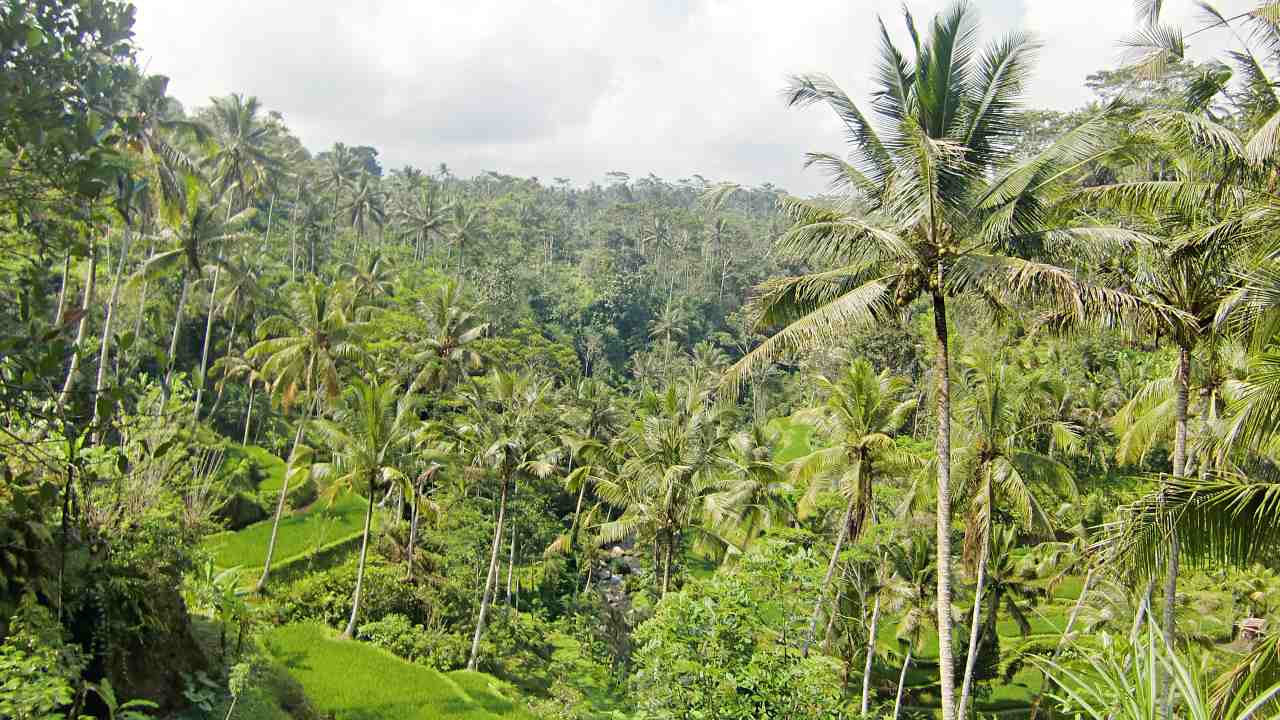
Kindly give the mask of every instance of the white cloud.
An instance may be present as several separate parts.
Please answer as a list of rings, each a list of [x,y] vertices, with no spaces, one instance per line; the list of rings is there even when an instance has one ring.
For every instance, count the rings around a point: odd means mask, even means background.
[[[789,72],[828,72],[856,97],[865,97],[876,54],[879,13],[897,34],[902,26],[899,0],[812,0],[798,4],[763,0],[657,0],[647,3],[624,0],[433,0],[139,0],[138,38],[150,70],[172,76],[171,92],[189,106],[206,104],[210,96],[235,91],[258,95],[267,107],[280,111],[308,146],[319,150],[335,141],[378,146],[387,166],[449,164],[464,174],[490,169],[521,175],[566,176],[583,183],[613,170],[675,178],[693,175],[755,183],[769,181],[801,192],[821,188],[821,179],[801,169],[804,151],[841,149],[839,126],[820,109],[787,110],[778,95]],[[1129,0],[979,0],[984,30],[990,35],[1025,25],[1046,42],[1040,71],[1028,94],[1035,104],[1066,108],[1084,101],[1083,76],[1116,61],[1116,42],[1133,27]],[[912,0],[910,4],[919,25],[944,5],[944,0]]]

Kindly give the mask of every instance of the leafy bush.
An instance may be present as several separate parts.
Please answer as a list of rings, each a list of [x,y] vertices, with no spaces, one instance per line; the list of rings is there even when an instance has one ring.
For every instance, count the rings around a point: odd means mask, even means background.
[[[286,622],[315,620],[335,628],[343,625],[350,614],[352,594],[355,586],[356,565],[353,558],[342,565],[308,575],[278,593],[276,607],[279,617]],[[427,617],[427,604],[412,585],[404,583],[404,568],[371,562],[366,569],[362,593],[361,610],[362,616],[372,621],[393,614],[401,615],[413,622]]]
[[[429,629],[411,622],[408,617],[398,613],[391,613],[375,621],[364,623],[359,630],[361,637],[405,659],[440,670],[458,669],[465,665],[469,648],[468,640],[465,636],[447,633],[438,629]]]
[[[78,648],[67,643],[61,626],[49,610],[38,604],[33,595],[27,595],[20,604],[18,612],[12,619],[8,636],[0,647],[0,717],[16,720],[53,720],[64,717],[58,710],[72,703],[86,662]]]
[[[637,629],[636,671],[632,682],[641,718],[736,718],[777,717],[813,720],[841,717],[844,713],[839,670],[834,660],[817,655],[805,659],[785,644],[774,644],[779,618],[805,618],[799,598],[811,598],[812,563],[786,545],[772,542],[762,551],[747,556],[734,568],[688,584],[681,592],[668,594],[658,603],[654,616]],[[795,638],[801,626],[793,623],[789,634]]]

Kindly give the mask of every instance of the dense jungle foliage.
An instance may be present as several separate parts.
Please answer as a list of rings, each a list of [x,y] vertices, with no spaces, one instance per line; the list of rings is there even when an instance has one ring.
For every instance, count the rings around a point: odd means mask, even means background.
[[[232,93],[186,109],[137,63],[133,6],[120,0],[4,0],[0,5],[0,710],[0,718],[629,718],[1251,718],[1280,712],[1280,194],[1280,2],[1231,17],[1209,15],[1237,39],[1221,62],[1192,63],[1183,52],[1198,31],[1162,24],[1160,2],[1141,2],[1128,64],[1089,76],[1096,101],[1069,114],[1021,105],[1038,43],[1020,33],[981,43],[978,16],[963,2],[930,19],[906,16],[908,45],[884,32],[870,103],[855,101],[823,74],[792,77],[785,102],[835,112],[846,136],[815,139],[809,165],[832,179],[828,193],[800,198],[776,186],[610,174],[594,183],[384,165],[370,144],[305,148],[269,100]]]

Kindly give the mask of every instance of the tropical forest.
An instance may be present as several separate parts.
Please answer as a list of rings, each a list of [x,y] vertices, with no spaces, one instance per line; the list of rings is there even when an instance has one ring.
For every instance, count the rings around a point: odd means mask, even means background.
[[[771,177],[670,177],[613,170],[603,149],[595,177],[537,177],[476,168],[464,155],[405,163],[364,134],[317,146],[270,97],[229,86],[197,103],[183,102],[136,30],[149,10],[124,0],[0,0],[0,719],[142,720],[747,720],[966,719],[1239,720],[1280,716],[1280,2],[1256,0],[1177,16],[1159,0],[1128,2],[1114,57],[1078,70],[1074,110],[1031,103],[1042,50],[1072,40],[1011,28],[986,3],[854,4],[868,38],[834,49],[850,66],[872,68],[854,86],[832,79],[848,68],[770,66],[772,111],[828,122],[789,158],[812,184],[789,191]],[[281,73],[300,64],[278,48]],[[722,94],[722,112],[749,101]],[[580,90],[567,75],[556,94]]]

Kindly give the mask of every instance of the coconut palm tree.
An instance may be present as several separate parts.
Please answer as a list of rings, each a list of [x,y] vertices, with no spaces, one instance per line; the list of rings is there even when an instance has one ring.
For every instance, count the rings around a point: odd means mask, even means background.
[[[345,286],[334,288],[313,278],[296,291],[290,299],[290,314],[270,316],[259,323],[257,330],[258,342],[246,352],[247,360],[261,362],[261,374],[269,380],[272,395],[278,398],[286,412],[301,395],[306,405],[299,420],[277,504],[262,574],[255,589],[260,592],[265,588],[269,577],[279,525],[288,491],[288,479],[305,434],[308,421],[325,403],[337,399],[340,394],[339,372],[342,364],[360,362],[365,355],[359,341],[364,325],[349,317]]]
[[[402,224],[402,237],[412,239],[415,258],[426,258],[427,243],[446,236],[454,201],[444,198],[440,184],[427,178],[412,203],[405,203],[395,214]]]
[[[1137,272],[1128,272],[1126,283],[1135,294],[1178,311],[1152,317],[1151,326],[1157,336],[1167,338],[1178,352],[1170,384],[1158,384],[1136,397],[1118,417],[1122,427],[1137,414],[1137,408],[1149,410],[1143,423],[1131,423],[1119,449],[1132,455],[1132,433],[1149,432],[1163,425],[1149,414],[1153,390],[1167,389],[1164,419],[1172,431],[1171,474],[1182,477],[1188,469],[1189,403],[1194,353],[1202,347],[1213,356],[1219,338],[1214,326],[1215,315],[1231,293],[1234,262],[1254,234],[1240,219],[1241,202],[1234,181],[1249,166],[1245,145],[1231,129],[1202,116],[1183,112],[1161,111],[1142,116],[1139,138],[1149,143],[1153,154],[1169,160],[1160,180],[1142,178],[1083,190],[1082,196],[1101,207],[1127,214],[1154,227],[1163,240],[1142,245]],[[1172,538],[1168,548],[1164,592],[1164,628],[1167,643],[1174,642],[1179,553],[1177,538]]]
[[[596,494],[623,514],[599,527],[600,537],[604,542],[618,542],[634,536],[651,548],[654,572],[660,596],[668,592],[675,564],[686,538],[692,535],[697,545],[714,552],[723,552],[727,545],[712,521],[712,498],[732,487],[726,455],[729,439],[725,408],[711,402],[708,389],[694,385],[682,387],[672,384],[660,395],[649,392],[641,400],[645,412],[619,437],[616,452],[623,458],[619,468],[596,482]]]
[[[465,268],[465,249],[481,240],[484,232],[481,210],[477,207],[469,207],[459,203],[453,205],[449,228],[449,240],[458,250],[458,259],[457,272],[461,279]]]
[[[1053,518],[1044,509],[1046,496],[1068,501],[1077,497],[1073,473],[1057,459],[1034,449],[1033,432],[1051,438],[1058,451],[1071,452],[1078,444],[1078,431],[1071,423],[1041,415],[1041,401],[1048,393],[1035,373],[1022,374],[1003,352],[981,352],[964,359],[964,381],[970,393],[961,407],[963,441],[956,457],[956,467],[972,502],[965,543],[968,556],[977,555],[976,583],[967,657],[957,712],[963,718],[970,698],[979,649],[988,636],[980,635],[983,594],[991,577],[989,562],[993,560],[993,532],[998,514],[1010,516],[1028,530],[1048,534],[1053,528]]]
[[[366,256],[363,261],[345,263],[340,267],[339,272],[349,277],[353,292],[353,299],[357,302],[372,303],[380,299],[394,295],[394,274],[389,264],[380,252],[375,251]]]
[[[467,422],[457,431],[467,444],[474,464],[498,481],[498,505],[491,554],[467,667],[475,671],[479,656],[479,645],[498,576],[498,557],[506,515],[507,501],[513,485],[521,473],[549,474],[552,466],[541,457],[550,441],[542,432],[545,419],[544,401],[550,389],[548,382],[496,370],[482,386],[474,383],[461,394],[468,407]]]
[[[187,300],[193,280],[201,277],[209,255],[220,257],[222,248],[247,238],[246,228],[256,212],[252,207],[231,217],[224,208],[208,202],[197,193],[190,193],[188,197],[188,208],[169,231],[170,247],[154,254],[144,265],[136,277],[150,279],[175,269],[179,271],[181,278],[181,289],[176,302],[174,324],[169,346],[168,365],[162,387],[162,398],[166,402],[176,361],[178,338]],[[203,356],[206,360],[209,332],[206,332]],[[211,288],[211,295],[216,295],[216,286]],[[207,367],[202,366],[202,377]]]
[[[790,494],[792,487],[788,482],[784,467],[773,459],[772,441],[763,425],[753,424],[749,429],[734,434],[729,438],[726,456],[729,487],[709,501],[712,523],[725,528],[733,541],[735,551],[743,551],[769,527],[788,521],[796,516]]]
[[[181,118],[174,111],[174,100],[167,95],[168,77],[161,75],[151,75],[143,79],[134,93],[133,110],[122,117],[120,123],[123,143],[141,157],[145,168],[144,174],[156,180],[147,187],[148,198],[147,209],[151,214],[169,217],[171,222],[177,222],[172,217],[186,210],[188,192],[193,181],[201,176],[199,164],[176,140],[186,136],[202,142],[208,138],[210,131],[203,123]]]
[[[320,190],[332,190],[333,196],[331,219],[331,231],[334,236],[333,240],[336,245],[340,207],[343,190],[354,182],[360,173],[362,165],[352,149],[339,141],[332,149],[320,155],[321,167],[319,186]]]
[[[883,28],[872,121],[847,94],[825,76],[797,76],[786,91],[791,106],[826,103],[845,125],[852,154],[848,161],[834,154],[813,153],[808,162],[830,172],[835,189],[849,194],[838,202],[782,198],[779,205],[795,225],[781,237],[777,249],[817,268],[811,273],[766,282],[756,302],[762,327],[784,327],[738,362],[725,378],[732,386],[780,356],[841,342],[851,326],[885,323],[922,298],[933,310],[937,448],[938,611],[943,720],[956,720],[951,629],[951,408],[948,301],[968,297],[995,304],[1015,298],[1045,298],[1076,321],[1108,323],[1143,306],[1135,297],[1084,283],[1068,270],[1031,258],[1035,255],[1082,243],[1110,247],[1131,243],[1137,233],[1106,228],[1058,226],[1050,210],[1074,168],[1102,152],[1104,122],[1097,117],[1068,133],[1037,156],[1011,166],[1007,150],[1018,128],[1019,102],[1036,44],[1026,35],[1013,34],[977,51],[977,29],[970,6],[960,3],[936,17],[927,34],[912,33],[914,54],[903,54]]]
[[[353,245],[353,258],[358,255],[358,244],[364,241],[367,230],[367,226],[371,223],[379,228],[383,227],[386,222],[385,196],[380,187],[379,178],[366,170],[362,170],[357,177],[352,192],[352,197],[347,206],[350,226],[356,231],[356,241]]]
[[[214,98],[208,121],[214,140],[211,152],[201,162],[215,193],[226,200],[228,214],[242,210],[250,204],[256,192],[267,186],[283,172],[283,162],[277,154],[274,139],[277,129],[273,121],[262,119],[261,106],[256,97],[232,94],[223,98]]]
[[[866,360],[856,359],[843,368],[833,380],[819,375],[816,381],[826,397],[822,406],[802,415],[803,419],[814,423],[816,432],[830,441],[828,445],[794,461],[792,467],[792,482],[809,489],[801,502],[802,513],[812,508],[821,492],[834,490],[848,497],[845,511],[839,523],[835,543],[802,647],[802,655],[807,656],[844,544],[858,539],[873,508],[873,490],[878,470],[877,461],[892,463],[895,459],[893,436],[904,426],[917,404],[916,398],[908,393],[908,382],[885,372],[877,374]]]
[[[332,463],[312,467],[320,479],[332,478],[327,491],[331,498],[342,490],[354,491],[359,487],[368,494],[351,613],[342,637],[352,639],[356,630],[377,486],[381,483],[402,483],[406,480],[401,467],[401,452],[412,438],[418,421],[413,394],[399,396],[395,383],[370,383],[356,377],[349,386],[344,403],[339,406],[332,419],[321,419],[315,422],[315,433],[335,452]]]
[[[890,609],[899,615],[895,634],[900,644],[906,647],[903,664],[900,674],[892,718],[897,720],[900,716],[906,676],[910,667],[914,650],[919,646],[923,633],[933,622],[930,616],[931,587],[936,581],[935,575],[937,571],[936,556],[928,536],[917,534],[905,542],[892,544],[888,548],[888,558],[893,575],[887,590],[891,598]]]
[[[487,333],[490,327],[464,305],[460,283],[455,280],[446,280],[419,306],[426,316],[430,335],[423,340],[424,349],[412,359],[413,367],[419,368],[411,386],[420,389],[430,388],[439,391],[447,390],[463,377],[481,368],[483,361],[473,345]]]

